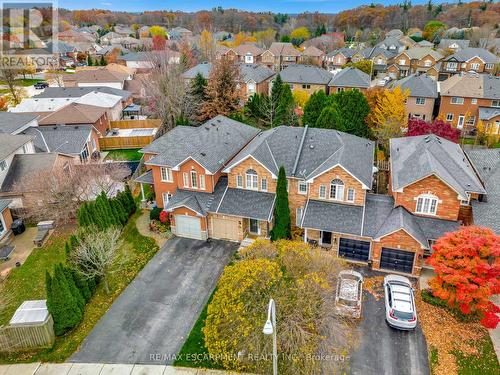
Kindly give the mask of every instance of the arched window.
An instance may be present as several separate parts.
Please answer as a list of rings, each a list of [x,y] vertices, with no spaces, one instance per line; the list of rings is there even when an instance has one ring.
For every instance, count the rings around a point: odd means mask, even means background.
[[[246,172],[246,187],[247,189],[258,190],[258,176],[256,171],[252,169],[248,169]]]
[[[330,199],[339,200],[343,200],[344,194],[344,184],[342,180],[338,179],[335,179],[331,181],[330,186]]]
[[[438,202],[438,198],[434,195],[430,194],[422,194],[417,197],[416,209],[415,212],[417,213],[426,214],[430,214],[435,215],[437,211]]]

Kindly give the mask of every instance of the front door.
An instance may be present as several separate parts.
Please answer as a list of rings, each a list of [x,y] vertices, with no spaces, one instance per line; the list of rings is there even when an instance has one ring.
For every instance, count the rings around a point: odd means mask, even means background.
[[[255,234],[259,234],[259,221],[255,219],[250,219],[250,228],[249,228],[251,233]]]
[[[332,243],[332,234],[331,232],[323,231],[321,233],[321,245],[331,245]]]
[[[461,115],[458,118],[457,128],[460,129],[462,129],[463,128],[465,116]]]

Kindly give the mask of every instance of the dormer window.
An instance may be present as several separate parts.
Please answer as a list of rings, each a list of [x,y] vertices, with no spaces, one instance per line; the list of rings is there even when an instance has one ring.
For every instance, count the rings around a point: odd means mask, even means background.
[[[330,186],[330,199],[337,200],[343,200],[344,192],[344,184],[342,180],[338,179],[335,179],[331,181]]]
[[[438,199],[437,197],[431,194],[423,194],[417,197],[416,211],[415,209],[415,213],[426,214],[435,215],[437,211]]]
[[[194,188],[198,188],[198,184],[197,175],[196,171],[191,171],[191,187]]]
[[[246,188],[249,189],[254,190],[258,190],[258,176],[256,171],[252,169],[248,169],[246,172]]]

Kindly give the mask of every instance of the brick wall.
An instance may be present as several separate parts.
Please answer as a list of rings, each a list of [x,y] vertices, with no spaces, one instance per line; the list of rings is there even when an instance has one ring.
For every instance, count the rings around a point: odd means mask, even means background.
[[[338,166],[315,178],[313,183],[309,187],[309,195],[311,199],[319,199],[319,189],[320,185],[324,185],[326,187],[327,197],[328,199],[330,188],[330,184],[331,180],[336,179],[341,179],[344,183],[344,199],[342,203],[352,204],[359,205],[364,205],[366,191],[362,189],[362,184],[342,168]],[[354,203],[350,203],[346,201],[347,195],[347,190],[351,187],[355,189],[355,196]]]
[[[407,100],[406,106],[406,113],[407,117],[410,114],[415,117],[419,117],[419,118],[427,121],[431,121],[432,117],[435,99],[433,98],[425,98],[425,103],[422,105],[416,103],[417,97],[410,96]]]
[[[465,116],[463,128],[469,130],[477,126],[479,113],[479,106],[487,107],[491,107],[491,99],[481,99],[464,97],[464,103],[460,105],[451,103],[452,96],[442,96],[440,104],[439,112],[439,116],[441,117],[457,128],[459,116]],[[466,123],[468,116],[475,116],[475,120],[474,125],[467,125]],[[448,114],[454,115],[451,121],[446,120]]]
[[[262,178],[267,178],[267,192],[275,193],[276,189],[276,185],[277,179],[273,179],[272,175],[269,171],[253,158],[249,157],[249,158],[245,160],[236,166],[232,168],[230,173],[228,175],[228,186],[231,188],[237,188],[237,175],[242,175],[243,187],[247,186],[246,185],[246,179],[245,175],[247,170],[251,169],[255,170],[258,176],[258,187],[261,192],[261,182]]]

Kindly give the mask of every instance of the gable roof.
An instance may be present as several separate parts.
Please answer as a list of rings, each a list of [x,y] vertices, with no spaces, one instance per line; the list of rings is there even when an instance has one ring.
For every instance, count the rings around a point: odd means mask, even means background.
[[[441,39],[439,45],[438,43],[438,48],[443,49],[448,49],[450,45],[455,44],[461,49],[465,49],[465,48],[469,47],[470,41],[470,40],[453,39],[449,39],[443,38],[445,39]]]
[[[193,79],[195,78],[197,74],[201,74],[205,79],[208,79],[212,68],[212,64],[208,62],[202,62],[187,70],[182,74],[182,77],[186,79]]]
[[[309,46],[302,51],[302,56],[317,57],[323,56],[324,54],[324,52],[318,48],[314,46]]]
[[[479,119],[484,120],[490,120],[496,117],[500,116],[500,108],[492,107],[479,107]]]
[[[311,84],[326,85],[329,83],[333,76],[329,71],[313,65],[294,64],[288,66],[279,73],[283,81],[287,83],[296,83]]]
[[[500,57],[493,54],[487,50],[482,48],[465,48],[460,50],[453,54],[445,58],[444,61],[456,60],[460,62],[464,62],[469,60],[475,57],[478,57],[486,63],[496,64],[500,61]]]
[[[414,59],[419,60],[428,55],[432,56],[436,61],[441,60],[444,56],[444,55],[430,47],[427,47],[417,46],[406,50],[401,53],[405,53],[411,58],[409,59]]]
[[[358,52],[356,49],[352,49],[347,47],[344,47],[340,48],[328,53],[327,56],[328,57],[332,57],[340,53],[341,54],[345,56],[347,58],[349,58],[357,52]]]
[[[175,167],[189,158],[193,159],[211,173],[215,173],[223,166],[246,144],[260,131],[248,125],[233,120],[221,115],[219,115],[197,127],[183,126],[178,126],[140,150],[144,153],[152,153],[157,155],[150,160],[145,164]]]
[[[16,134],[26,126],[30,124],[32,121],[36,120],[38,116],[34,114],[24,113],[17,113],[0,111],[0,133]]]
[[[77,70],[74,74],[70,75],[65,75],[64,78],[65,81],[75,81],[81,83],[94,83],[97,85],[101,83],[106,83],[110,82],[117,83],[123,83],[128,76],[128,74],[122,73],[105,68],[100,68],[98,69],[91,69]]]
[[[396,191],[430,175],[435,175],[458,193],[460,197],[466,199],[467,192],[484,193],[484,189],[467,158],[459,145],[435,135],[424,135],[390,139],[391,171],[392,190]]]
[[[250,54],[256,56],[261,55],[264,51],[263,49],[259,47],[254,44],[248,43],[243,43],[245,44],[241,44],[238,46],[233,48],[234,51],[237,55],[242,56],[248,54]]]
[[[468,73],[463,74],[456,74],[444,81],[440,82],[440,92],[441,96],[454,96],[478,98],[491,99],[500,99],[500,77],[487,75],[488,74]]]
[[[399,86],[403,91],[407,89],[410,91],[410,96],[415,97],[438,98],[437,86],[437,82],[428,76],[424,74],[420,75],[415,75],[413,74],[396,81],[391,82],[390,87],[394,88]]]
[[[91,105],[76,103],[74,102],[62,108],[54,112],[53,112],[39,120],[39,125],[45,125],[74,124],[93,124],[103,116],[106,112],[106,108]]]
[[[304,127],[279,126],[261,133],[254,138],[231,162],[226,171],[247,158],[252,157],[270,171],[274,176],[278,175],[279,166],[284,166],[287,176],[307,179],[311,179],[338,165],[345,169],[367,187],[371,187],[372,183],[373,150],[374,143],[366,139],[334,130]]]
[[[40,152],[56,152],[71,155],[79,155],[82,151],[91,134],[92,129],[92,125],[82,125],[70,126],[61,125],[57,126],[47,126],[31,127],[22,132],[23,134],[30,135],[34,140],[35,148]]]
[[[371,80],[369,75],[362,71],[356,68],[352,67],[348,67],[343,69],[334,75],[329,84],[329,86],[344,87],[369,88]]]
[[[272,77],[276,74],[274,70],[264,65],[260,64],[239,64],[242,81],[246,82],[252,80],[257,83],[262,82]]]
[[[300,56],[300,52],[296,49],[294,47],[292,43],[286,42],[273,42],[269,48],[268,50],[274,55],[277,56],[296,56],[296,57]]]
[[[20,135],[13,135],[9,133],[0,133],[0,162],[6,158],[20,148],[25,144],[31,141],[33,138],[32,136],[19,134]]]
[[[52,98],[79,98],[92,92],[100,92],[114,95],[119,96],[123,99],[126,99],[131,96],[130,92],[124,90],[103,86],[89,86],[85,87],[47,87],[44,91],[39,94],[31,97],[35,99]]]

